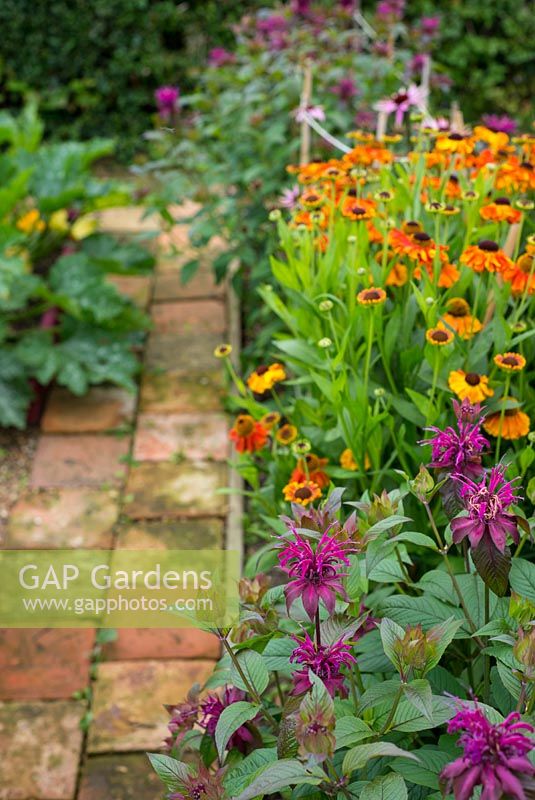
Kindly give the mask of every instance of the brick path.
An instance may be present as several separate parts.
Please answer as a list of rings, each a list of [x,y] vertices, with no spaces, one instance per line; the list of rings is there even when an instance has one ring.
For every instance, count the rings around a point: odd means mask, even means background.
[[[115,388],[96,388],[80,399],[59,388],[50,392],[28,488],[11,509],[4,548],[215,548],[224,546],[227,500],[215,490],[226,484],[227,424],[221,410],[221,374],[212,349],[227,336],[227,310],[223,288],[214,286],[208,262],[187,286],[181,286],[179,267],[189,257],[186,226],[177,226],[172,235],[182,249],[181,257],[159,257],[154,277],[114,277],[117,287],[149,311],[154,324],[144,352],[144,367],[138,397]],[[166,714],[162,706],[180,700],[194,681],[204,682],[218,656],[218,642],[208,634],[189,630],[121,630],[116,641],[98,646],[94,630],[0,630],[0,800],[151,800],[162,797],[161,784],[151,773],[144,751],[158,749],[165,734]],[[105,213],[102,227],[128,237],[151,229],[151,222],[141,221],[138,209],[120,209]],[[159,235],[159,249],[169,244],[168,235]]]

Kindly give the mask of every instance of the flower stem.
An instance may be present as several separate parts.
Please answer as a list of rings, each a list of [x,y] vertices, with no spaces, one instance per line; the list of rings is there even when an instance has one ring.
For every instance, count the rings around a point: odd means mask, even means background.
[[[504,392],[502,399],[502,406],[500,414],[498,434],[496,446],[495,457],[496,464],[499,460],[500,456],[503,423],[505,415],[506,408],[505,407],[509,391],[511,379],[510,373],[508,373],[506,377]]]
[[[248,692],[261,709],[263,714],[275,733],[278,734],[278,724],[274,718],[264,705],[262,699],[245,674],[238,659],[226,637],[220,630],[219,632],[220,638],[236,669],[242,681]]]
[[[490,657],[488,654],[484,654],[484,695],[487,703],[489,702],[490,688]],[[490,619],[490,592],[489,587],[485,583],[484,592],[484,624],[487,625]]]
[[[316,644],[318,651],[321,647],[321,622],[320,620],[319,607],[316,612],[315,619]]]
[[[392,707],[386,721],[379,734],[379,737],[381,737],[387,732],[391,725],[394,719],[395,715],[403,694],[403,683],[401,683],[399,687],[396,695],[394,699]]]

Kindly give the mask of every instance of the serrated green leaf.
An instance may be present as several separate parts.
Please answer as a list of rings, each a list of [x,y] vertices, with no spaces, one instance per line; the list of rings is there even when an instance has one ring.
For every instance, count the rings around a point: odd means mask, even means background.
[[[259,770],[249,785],[234,800],[249,800],[279,791],[293,785],[307,784],[318,785],[325,777],[320,770],[308,770],[298,761],[294,759],[279,759],[276,763],[268,764]]]
[[[251,650],[237,654],[237,658],[242,672],[248,681],[260,696],[267,687],[269,682],[269,675],[268,670],[262,656],[258,653]],[[248,687],[235,665],[232,663],[231,672],[232,684],[244,691],[248,691]]]
[[[258,705],[243,701],[236,701],[224,709],[218,720],[215,732],[215,741],[219,758],[223,759],[225,749],[228,742],[234,733],[245,723],[253,719],[258,714],[259,710]]]
[[[360,800],[407,800],[408,796],[407,789],[404,778],[400,774],[390,773],[387,775],[377,777],[369,784],[364,787],[360,795]]]
[[[148,757],[153,768],[166,787],[170,792],[174,792],[181,788],[184,782],[190,775],[190,767],[186,764],[168,756],[163,754],[148,753]]]
[[[358,745],[350,750],[344,758],[342,769],[344,774],[348,775],[355,770],[360,769],[366,765],[370,759],[384,756],[395,757],[402,757],[418,761],[418,758],[412,753],[406,751],[389,742],[375,742],[367,744]]]

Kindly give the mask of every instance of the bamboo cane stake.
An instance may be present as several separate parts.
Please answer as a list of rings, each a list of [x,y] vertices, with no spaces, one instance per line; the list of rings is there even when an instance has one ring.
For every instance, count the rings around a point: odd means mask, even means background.
[[[312,92],[312,66],[310,60],[307,59],[304,66],[303,86],[301,96],[300,105],[301,109],[305,110],[309,108]],[[310,143],[311,139],[310,128],[306,120],[304,118],[301,125],[300,165],[308,164],[310,160]]]

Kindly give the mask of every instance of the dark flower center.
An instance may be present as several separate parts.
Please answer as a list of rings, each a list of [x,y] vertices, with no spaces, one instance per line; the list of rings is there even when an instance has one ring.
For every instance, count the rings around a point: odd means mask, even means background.
[[[450,134],[448,138],[451,140],[456,141],[462,141],[465,137],[459,133],[455,132]],[[451,177],[450,180],[452,179]]]
[[[465,381],[471,386],[477,386],[481,381],[481,377],[476,373],[467,373],[465,376]]]
[[[489,240],[481,240],[478,244],[479,249],[488,252],[496,252],[499,250],[499,246],[496,242]]]
[[[505,197],[500,197],[495,199],[495,201],[494,201],[496,205],[503,205],[510,206],[511,204],[509,199]]]
[[[514,356],[510,355],[512,356],[507,356],[502,359],[502,364],[504,364],[508,366],[517,366],[519,363],[518,359]]]
[[[357,196],[357,192],[355,188],[352,188],[348,190],[348,196],[352,197],[356,197]]]
[[[449,178],[449,182],[456,184],[460,183],[459,182],[459,180],[457,176],[455,175],[451,175]],[[462,139],[465,137],[459,137]],[[451,136],[450,138],[452,138]]]
[[[427,233],[423,232],[418,232],[413,235],[413,239],[420,243],[426,244],[430,242],[431,238]]]
[[[395,95],[394,95],[393,99],[396,104],[401,105],[407,101],[408,99],[408,94],[403,92],[401,92]]]
[[[307,726],[306,731],[307,735],[312,735],[320,733],[323,734],[327,732],[327,728],[323,725],[317,722],[313,722]]]
[[[262,365],[258,367],[257,366],[256,372],[258,376],[261,376],[268,372],[269,368],[270,367]]]
[[[308,499],[312,497],[312,490],[308,487],[300,487],[300,488],[296,490],[294,495],[296,499],[304,500]]]
[[[353,206],[351,210],[353,214],[357,215],[363,215],[366,213],[366,209],[362,207],[358,206]]]
[[[524,161],[522,161],[520,166],[525,169],[530,170],[530,171],[533,170],[533,166],[530,162]]]
[[[457,318],[461,318],[465,317],[469,315],[470,309],[466,301],[461,298],[457,298],[449,301],[447,305],[447,313]]]
[[[367,300],[379,300],[381,297],[380,291],[372,289],[371,290],[367,290],[364,294],[364,298]]]
[[[443,342],[447,341],[449,337],[448,336],[447,332],[446,332],[442,330],[437,330],[432,333],[432,339],[435,341],[439,342]]]

